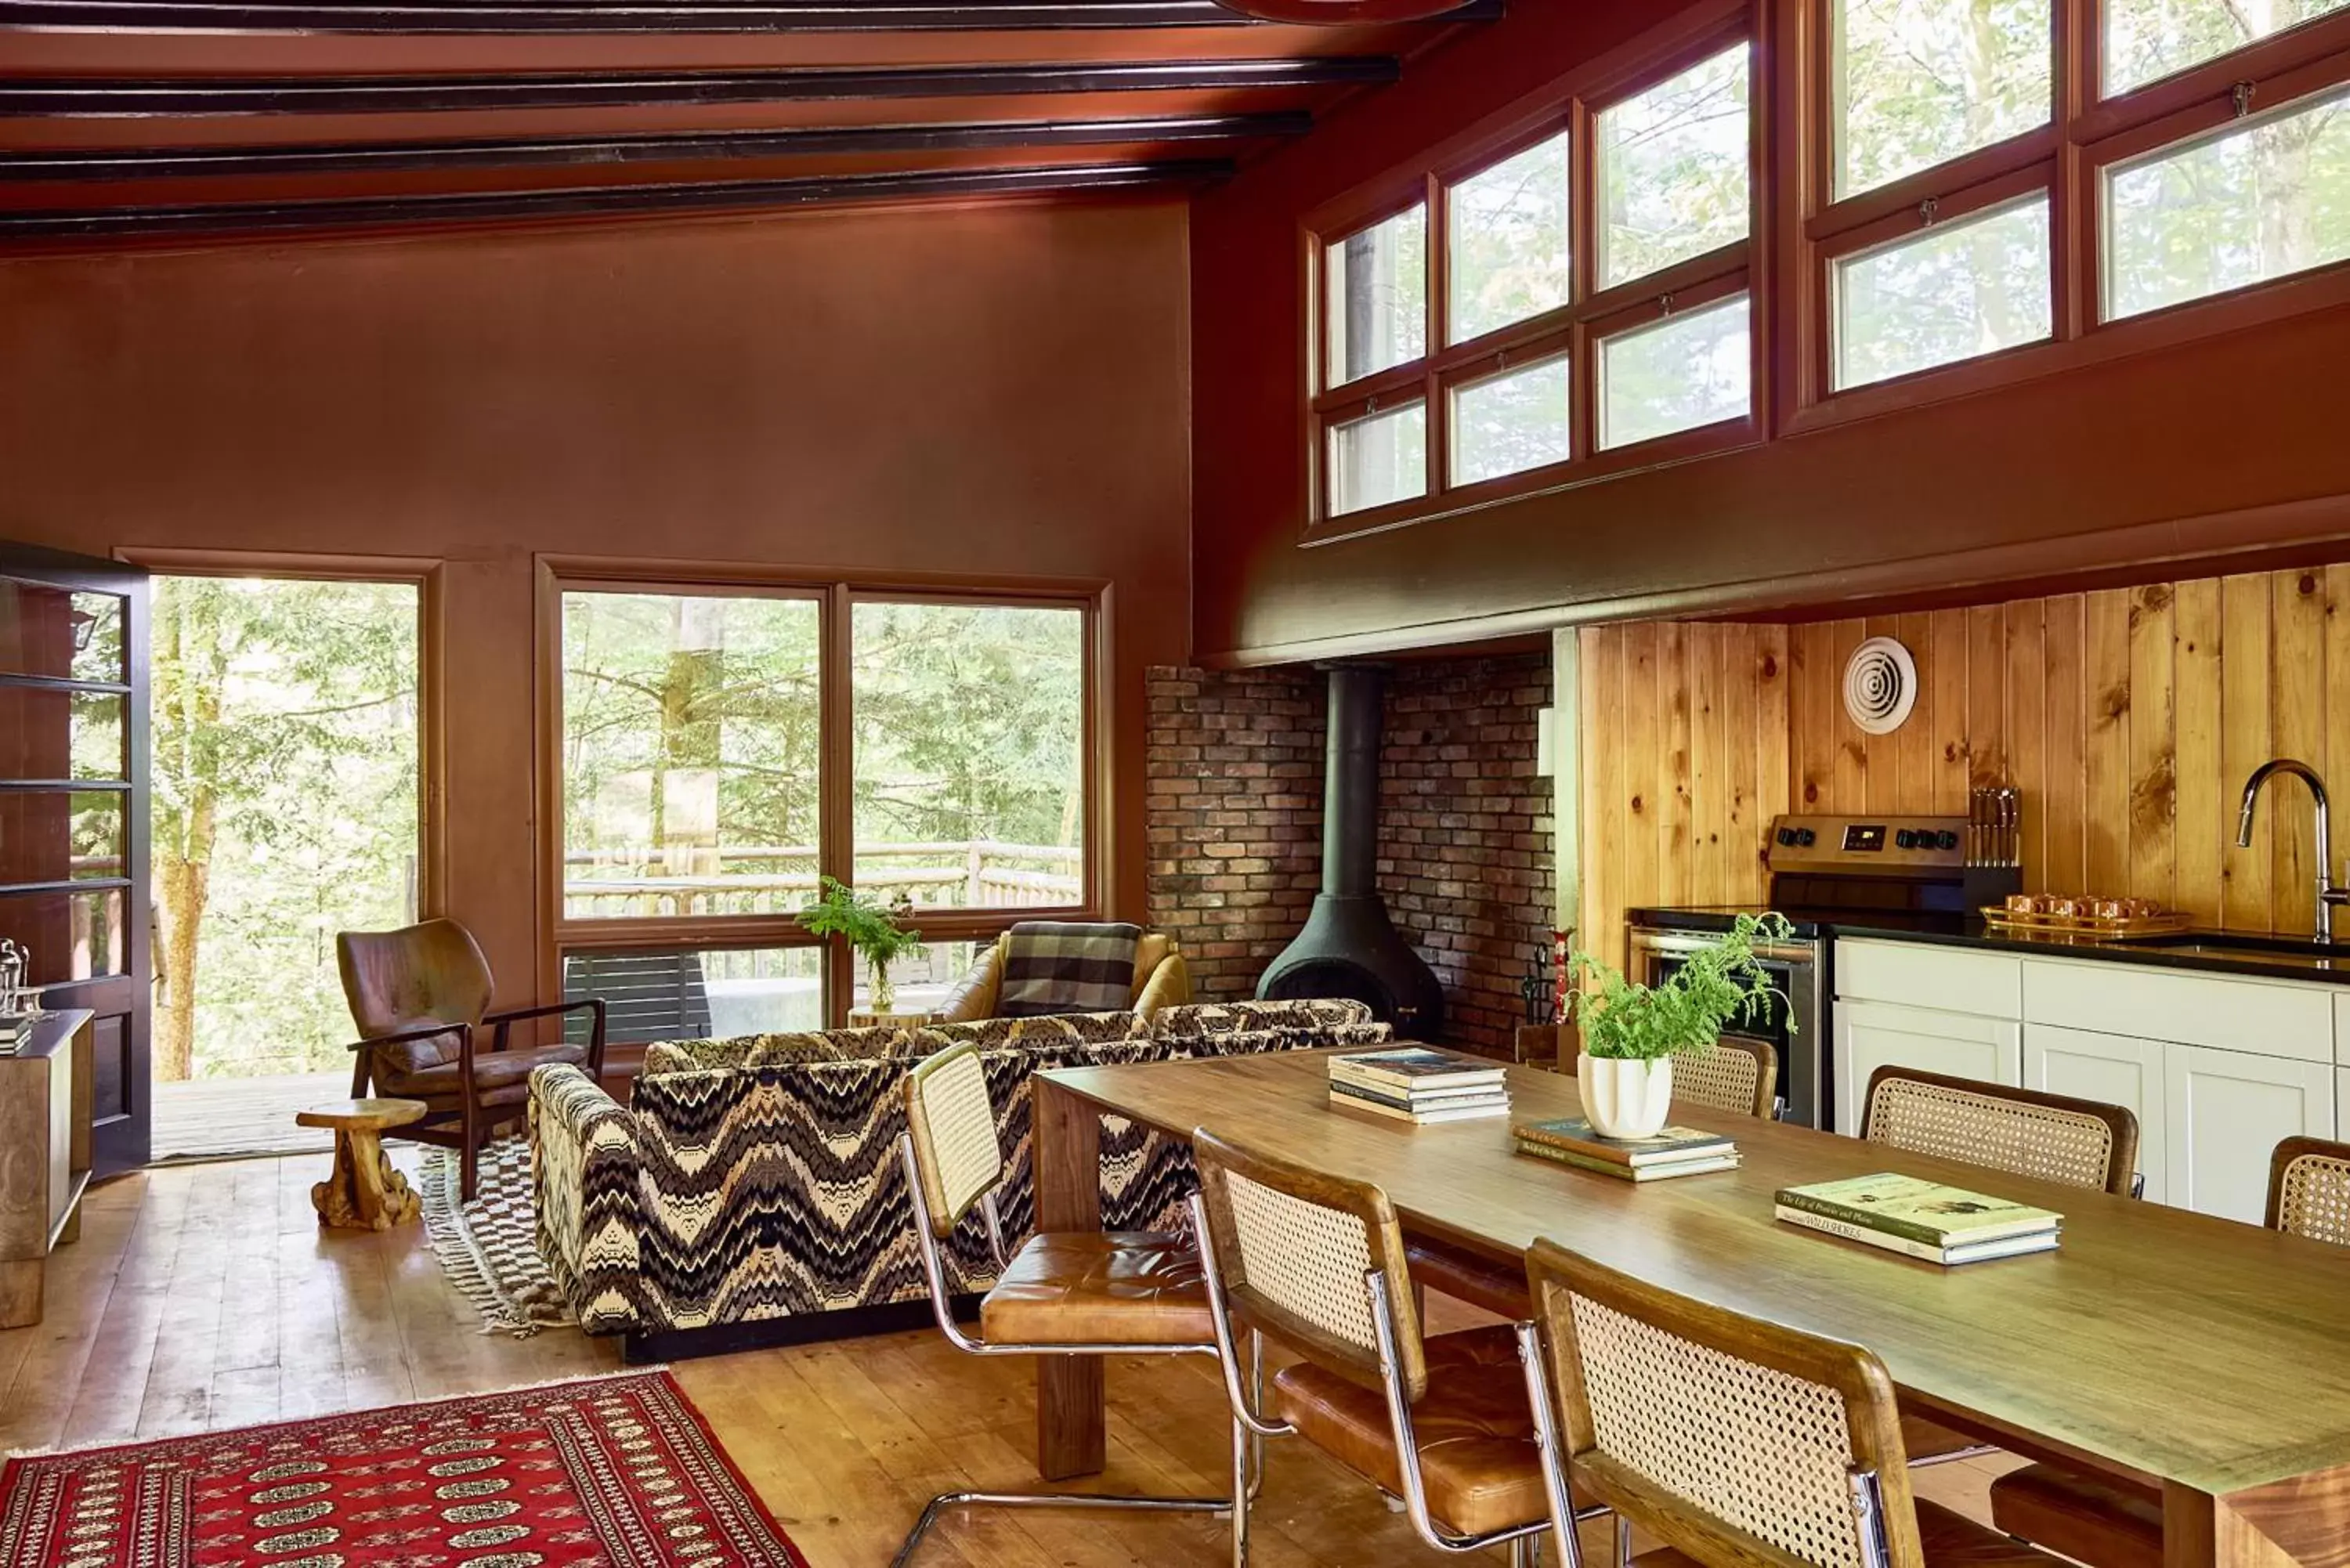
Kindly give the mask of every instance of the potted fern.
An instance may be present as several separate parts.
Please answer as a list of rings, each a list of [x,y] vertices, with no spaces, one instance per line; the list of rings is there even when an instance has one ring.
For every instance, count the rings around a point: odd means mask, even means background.
[[[918,931],[900,928],[898,922],[902,914],[910,913],[910,907],[892,908],[825,876],[820,898],[797,917],[804,929],[819,938],[842,937],[867,965],[870,975],[870,1010],[884,1015],[893,1011],[894,987],[889,973],[889,966],[899,960],[923,955],[925,950]]]
[[[1777,991],[1754,948],[1792,937],[1792,927],[1783,915],[1740,915],[1718,940],[1687,957],[1677,969],[1655,984],[1629,981],[1620,971],[1587,952],[1576,950],[1569,961],[1580,982],[1569,999],[1571,1014],[1580,1020],[1583,1042],[1576,1075],[1587,1118],[1602,1136],[1621,1138],[1651,1137],[1665,1126],[1670,1112],[1673,1057],[1711,1047],[1731,1020],[1753,1022],[1764,1016]]]

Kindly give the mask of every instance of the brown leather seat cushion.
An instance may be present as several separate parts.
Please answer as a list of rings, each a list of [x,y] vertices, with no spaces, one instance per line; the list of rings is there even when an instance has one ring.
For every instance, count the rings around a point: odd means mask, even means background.
[[[1426,1342],[1428,1387],[1411,1412],[1430,1513],[1456,1532],[1473,1535],[1539,1521],[1548,1514],[1525,1381],[1512,1329],[1497,1325],[1431,1338]],[[1320,1449],[1394,1496],[1402,1491],[1394,1432],[1383,1394],[1305,1362],[1283,1368],[1273,1380],[1275,1412]]]
[[[1924,1560],[1929,1568],[2064,1568],[2055,1558],[2001,1534],[1937,1504],[1921,1501],[1915,1505]],[[1696,1560],[1669,1546],[1640,1552],[1634,1560],[1638,1568],[1700,1568]]]
[[[1214,1334],[1198,1252],[1176,1236],[1145,1232],[1035,1234],[1022,1247],[982,1304],[982,1333],[989,1342],[1104,1345],[1212,1345]]]
[[[1921,1416],[1904,1411],[1899,1417],[1905,1453],[1911,1462],[1950,1455],[1982,1447],[1979,1440]]]
[[[1998,1478],[1991,1487],[1991,1517],[1999,1529],[2098,1568],[2160,1568],[2163,1558],[2162,1499],[2156,1490],[2044,1464],[2033,1464]]]
[[[482,1050],[475,1055],[473,1082],[479,1102],[493,1105],[519,1104],[526,1100],[528,1075],[539,1066],[560,1064],[584,1064],[587,1054],[584,1046],[560,1044],[495,1051]],[[463,1099],[463,1082],[458,1061],[416,1069],[403,1069],[379,1050],[374,1065],[374,1091],[384,1096],[422,1099],[438,1110],[443,1101],[452,1108]]]
[[[1471,1250],[1430,1238],[1409,1240],[1406,1258],[1414,1282],[1514,1321],[1530,1320],[1532,1308],[1523,1263],[1504,1263]]]

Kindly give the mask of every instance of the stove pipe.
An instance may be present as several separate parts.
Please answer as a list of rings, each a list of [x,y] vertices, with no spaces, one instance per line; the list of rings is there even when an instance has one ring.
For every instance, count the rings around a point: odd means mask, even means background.
[[[1444,994],[1433,972],[1396,930],[1376,888],[1376,863],[1385,670],[1376,665],[1348,664],[1329,666],[1322,885],[1301,932],[1265,971],[1256,991],[1259,999],[1347,998],[1361,1000],[1407,1038],[1435,1039],[1441,1031]]]

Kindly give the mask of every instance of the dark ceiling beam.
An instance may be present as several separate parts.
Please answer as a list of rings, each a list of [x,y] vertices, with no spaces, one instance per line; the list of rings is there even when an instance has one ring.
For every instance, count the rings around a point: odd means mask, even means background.
[[[1400,77],[1399,61],[1387,55],[1311,58],[1068,63],[894,68],[846,67],[698,72],[138,79],[0,78],[0,116],[160,118],[302,113],[345,114],[905,99],[1172,90],[1253,90],[1391,84]]]
[[[1144,163],[961,170],[831,177],[563,188],[546,190],[136,207],[90,211],[0,212],[0,242],[175,237],[572,218],[647,212],[746,211],[855,202],[1099,192],[1168,184],[1201,184],[1229,176],[1234,165],[1220,159]]]
[[[0,26],[108,29],[349,33],[827,32],[1027,31],[1079,28],[1243,27],[1260,25],[1213,0],[941,0],[931,5],[891,0],[0,0]],[[1485,19],[1499,15],[1502,0],[1464,0],[1443,22]]]
[[[1302,136],[1313,127],[1310,114],[1294,111],[1261,114],[1027,122],[986,122],[439,141],[359,142],[173,149],[0,151],[0,178],[31,181],[107,181],[213,175],[310,174],[472,168],[502,168],[1025,148],[1076,147],[1171,141],[1236,141]]]

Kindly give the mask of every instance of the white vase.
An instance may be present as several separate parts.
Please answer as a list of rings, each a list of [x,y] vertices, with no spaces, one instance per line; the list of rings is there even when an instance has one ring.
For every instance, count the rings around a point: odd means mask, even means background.
[[[1629,1139],[1652,1137],[1668,1125],[1672,1091],[1672,1064],[1669,1057],[1652,1060],[1598,1058],[1586,1053],[1578,1058],[1577,1077],[1586,1116],[1596,1130],[1607,1137]]]

